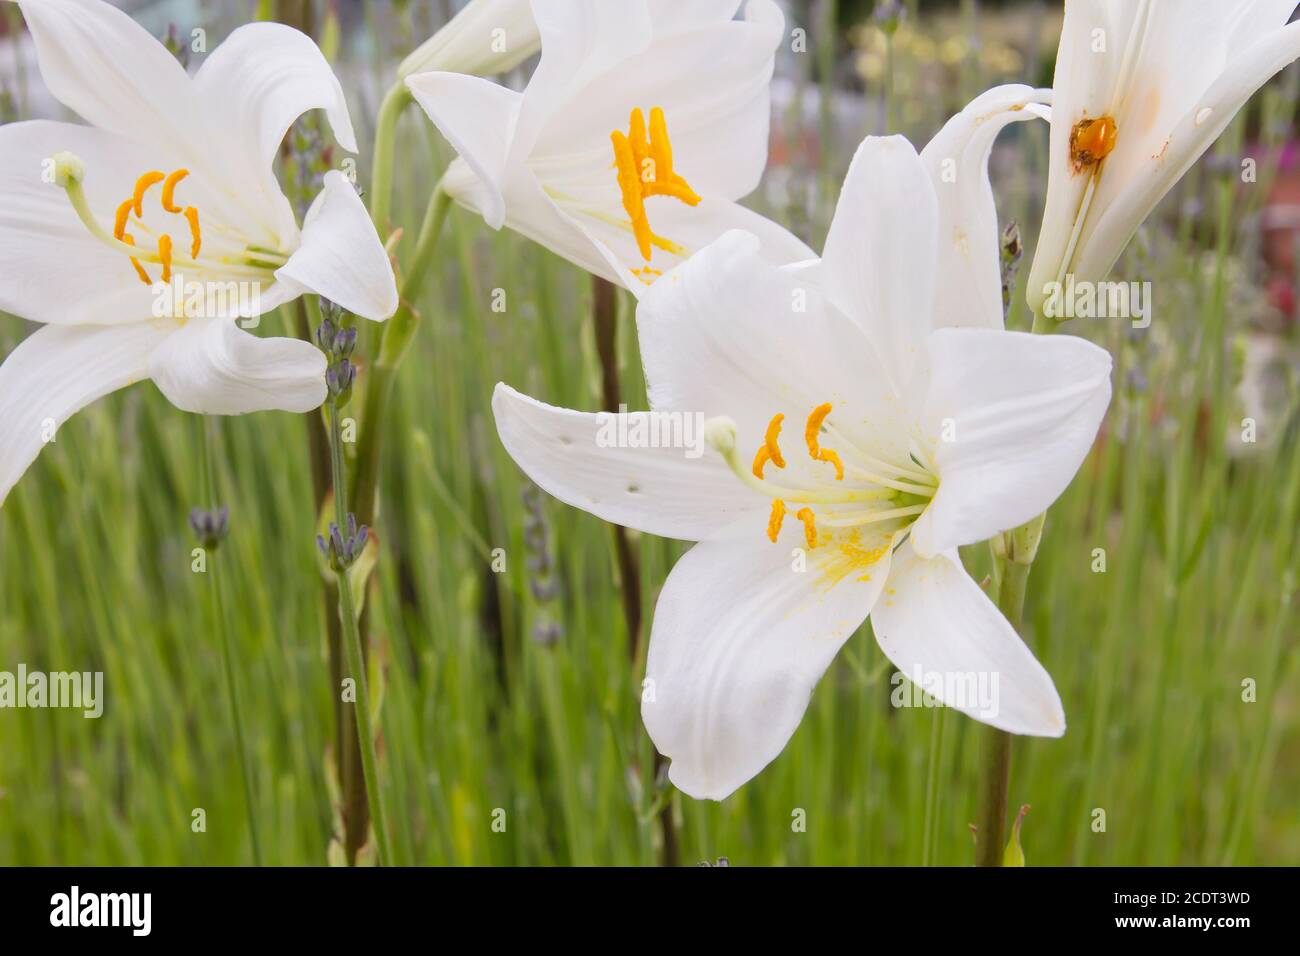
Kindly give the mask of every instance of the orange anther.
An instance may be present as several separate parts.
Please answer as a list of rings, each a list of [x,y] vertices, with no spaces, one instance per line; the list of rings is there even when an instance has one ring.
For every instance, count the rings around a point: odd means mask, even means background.
[[[786,506],[784,501],[780,499],[774,499],[771,508],[767,530],[767,536],[772,543],[776,543],[779,534],[782,527],[784,518],[786,513]]]
[[[140,176],[135,185],[133,199],[134,212],[137,217],[143,217],[143,199],[146,192],[151,186],[166,179],[165,174],[159,171],[149,171]]]
[[[163,209],[167,212],[175,214],[181,212],[181,208],[175,205],[173,199],[176,185],[189,174],[187,169],[176,170],[166,177],[163,185],[162,198]]]
[[[152,286],[152,282],[137,258],[131,256],[130,261],[141,281],[148,286]],[[120,240],[129,245],[134,246],[135,242],[132,236],[128,234],[123,234]]]
[[[633,232],[642,258],[649,263],[653,246],[680,255],[681,247],[654,234],[650,227],[645,207],[645,199],[652,196],[665,196],[675,198],[691,206],[697,205],[701,199],[681,176],[674,172],[672,150],[662,109],[657,107],[651,110],[650,132],[647,139],[644,113],[637,107],[630,112],[628,135],[616,130],[611,133],[618,182],[624,208],[630,218]]]
[[[114,229],[114,238],[124,242],[125,231],[129,215],[133,205],[133,200],[129,199],[123,202],[116,210]]]
[[[819,432],[825,420],[832,410],[833,406],[829,403],[825,403],[816,407],[810,414],[806,422],[805,431],[805,439],[810,455],[814,460],[828,462],[834,465],[836,473],[836,480],[843,480],[844,471],[841,459],[835,451],[821,448],[819,441]]]
[[[186,207],[183,214],[189,225],[191,234],[191,248],[190,259],[197,259],[200,251],[202,242],[198,210],[194,206]]]
[[[1110,115],[1101,117],[1081,120],[1072,128],[1069,140],[1071,162],[1076,173],[1097,165],[1109,155],[1116,146],[1118,133],[1116,121]]]
[[[782,413],[778,413],[770,420],[765,433],[765,448],[771,461],[779,468],[785,468],[785,461],[779,447],[778,441],[784,416]]]
[[[171,270],[173,242],[169,234],[164,234],[159,237],[158,244],[158,253],[162,263],[162,281],[166,283],[171,281]]]
[[[796,513],[796,517],[803,523],[805,532],[805,537],[808,548],[811,549],[816,547],[817,535],[815,524],[814,514],[811,508],[807,507],[803,507]]]

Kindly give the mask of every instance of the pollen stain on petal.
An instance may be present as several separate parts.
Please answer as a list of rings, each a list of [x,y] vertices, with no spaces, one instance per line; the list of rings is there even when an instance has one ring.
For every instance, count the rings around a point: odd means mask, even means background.
[[[871,581],[871,571],[889,552],[888,544],[870,545],[864,542],[862,533],[857,530],[836,533],[830,548],[820,567],[823,577],[830,587],[848,578],[862,582]]]
[[[1071,166],[1075,174],[1095,170],[1113,150],[1117,142],[1118,128],[1115,120],[1108,116],[1082,119],[1072,128],[1069,141]]]

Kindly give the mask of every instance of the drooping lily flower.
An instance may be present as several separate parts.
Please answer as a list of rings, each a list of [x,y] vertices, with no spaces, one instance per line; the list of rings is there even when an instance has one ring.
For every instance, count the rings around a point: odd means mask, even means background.
[[[956,551],[1039,515],[1064,490],[1087,453],[1110,400],[1110,357],[1082,339],[1003,331],[1000,296],[983,286],[996,261],[996,226],[987,231],[984,123],[1001,126],[1028,104],[1002,92],[1002,111],[963,113],[936,139],[940,152],[921,158],[901,136],[863,142],[848,174],[821,260],[808,266],[778,268],[762,259],[756,238],[734,231],[696,255],[639,302],[638,325],[652,412],[633,414],[622,432],[609,426],[609,416],[554,408],[498,384],[493,406],[502,443],[533,481],[559,499],[615,523],[697,543],[675,566],[661,592],[653,625],[641,714],[678,787],[692,796],[722,799],[777,757],[799,724],[812,690],[840,648],[870,614],[880,647],[892,663],[950,706],[1011,733],[1056,736],[1065,732],[1064,712],[1051,678],[961,563]],[[705,447],[700,455],[662,440],[691,416],[704,417]],[[937,201],[943,186],[931,177],[953,157],[965,194]],[[959,692],[983,679],[995,700]],[[612,441],[617,434],[661,437],[654,441]]]
[[[418,102],[459,153],[443,181],[450,195],[496,229],[506,225],[582,267],[640,293],[663,274],[730,228],[743,228],[759,236],[765,256],[781,264],[811,257],[811,251],[790,233],[734,201],[754,190],[766,164],[773,55],[783,36],[783,16],[771,0],[747,0],[744,20],[733,20],[741,0],[533,0],[533,11],[543,44],[540,64],[522,95],[478,77],[441,72],[412,75],[406,82]]]
[[[1300,55],[1300,23],[1286,25],[1297,5],[1295,0],[1071,0],[1066,4],[1054,82],[1049,181],[1045,218],[1027,288],[1029,304],[1040,313],[1053,285],[1072,275],[1079,281],[1102,281],[1147,215],[1221,133],[1256,90]]]
[[[404,78],[413,74],[430,71],[444,71],[482,76],[505,73],[538,51],[541,38],[531,12],[529,0],[471,0],[449,22],[401,62],[397,76]]]
[[[137,381],[151,378],[172,403],[187,411],[230,415],[265,409],[308,411],[325,400],[325,358],[314,345],[291,338],[258,338],[237,324],[310,291],[369,319],[382,320],[394,312],[398,298],[389,260],[353,187],[340,172],[329,172],[300,229],[271,165],[289,125],[308,109],[324,108],[340,145],[354,151],[356,144],[341,88],[317,47],[302,33],[278,24],[257,23],[235,30],[191,78],[163,46],[122,12],[98,0],[20,0],[50,92],[91,125],[34,120],[0,128],[0,309],[46,325],[16,347],[0,367],[0,502],[64,420],[95,399]]]

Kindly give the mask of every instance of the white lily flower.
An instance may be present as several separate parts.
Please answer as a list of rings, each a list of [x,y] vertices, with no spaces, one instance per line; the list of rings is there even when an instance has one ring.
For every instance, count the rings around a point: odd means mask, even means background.
[[[523,94],[489,81],[455,73],[421,73],[406,80],[417,101],[460,154],[443,179],[449,194],[496,229],[506,225],[587,270],[641,293],[658,277],[732,227],[758,234],[766,257],[783,264],[811,257],[811,251],[788,231],[734,202],[756,188],[766,163],[773,56],[783,36],[783,16],[771,0],[748,0],[744,20],[734,20],[739,0],[533,0],[533,12],[542,40],[542,60]]]
[[[1286,26],[1297,0],[1071,0],[1066,4],[1054,82],[1049,183],[1045,217],[1027,288],[1029,304],[1039,313],[1053,283],[1064,282],[1068,274],[1080,281],[1102,281],[1145,218],[1219,135],[1256,90],[1300,55],[1300,22]]]
[[[92,125],[33,120],[0,128],[0,309],[43,324],[0,365],[0,502],[61,423],[92,400],[149,377],[174,405],[188,411],[225,415],[273,408],[303,413],[325,399],[325,357],[314,345],[293,338],[258,338],[237,326],[235,316],[250,318],[308,292],[318,293],[367,318],[381,321],[396,311],[397,290],[389,259],[354,188],[340,172],[329,172],[300,229],[271,167],[288,126],[307,109],[324,108],[340,145],[355,152],[355,140],[341,87],[311,39],[281,24],[257,23],[237,29],[191,78],[163,46],[122,12],[98,0],[20,0],[46,84],[56,97]]]
[[[540,35],[530,8],[530,0],[471,0],[450,21],[401,62],[398,69],[399,78],[427,71],[445,71],[482,76],[486,76],[507,72],[540,49]]]
[[[841,647],[870,614],[881,650],[905,675],[942,675],[957,690],[926,684],[947,705],[1013,733],[1058,736],[1065,731],[1063,708],[1051,678],[960,562],[957,548],[1020,525],[1044,511],[1066,487],[1090,448],[1109,401],[1111,357],[1083,339],[1005,332],[995,283],[997,234],[984,167],[992,137],[985,130],[1022,117],[1033,91],[1004,87],[954,119],[922,157],[901,137],[865,140],[852,163],[820,262],[782,269],[762,260],[756,238],[734,231],[699,253],[641,300],[637,320],[652,412],[632,414],[625,434],[662,435],[684,416],[706,416],[704,454],[672,447],[611,447],[609,417],[550,407],[498,384],[493,404],[501,441],[532,480],[557,498],[609,521],[658,535],[700,542],[679,561],[663,586],[653,623],[641,714],[678,787],[694,797],[723,799],[777,756],[798,726],[813,688]],[[996,688],[991,702],[958,692],[980,678]],[[952,181],[933,179],[951,157],[958,173]],[[786,415],[802,434],[782,439]]]

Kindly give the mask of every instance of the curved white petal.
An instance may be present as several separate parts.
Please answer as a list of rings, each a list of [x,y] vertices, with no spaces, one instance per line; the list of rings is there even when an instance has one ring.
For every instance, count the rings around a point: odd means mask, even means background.
[[[997,212],[987,168],[995,138],[1009,123],[1042,117],[1042,103],[1051,93],[1020,85],[1004,85],[985,92],[949,121],[920,154],[937,193],[939,213],[937,283],[935,294],[935,327],[977,327],[999,329],[1004,327]]]
[[[702,18],[695,26],[668,22],[679,29],[670,31],[656,18],[654,42],[572,92],[570,102],[549,119],[530,153],[535,157],[578,156],[595,158],[595,168],[613,185],[611,131],[628,132],[631,110],[639,107],[647,118],[655,107],[663,109],[672,149],[674,169],[701,195],[734,200],[749,194],[757,185],[766,166],[771,108],[769,87],[775,52],[783,37],[783,16],[772,0],[752,0],[745,21]]]
[[[1277,73],[1300,57],[1300,21],[1268,34],[1247,49],[1237,52],[1225,69],[1171,128],[1161,149],[1138,156],[1122,177],[1107,169],[1102,176],[1097,209],[1084,232],[1072,271],[1080,278],[1102,278],[1106,276],[1142,222],[1183,175],[1215,141],[1250,97]]]
[[[198,141],[204,128],[188,76],[174,56],[156,39],[123,12],[100,0],[20,0],[20,6],[35,43],[41,75],[52,94],[86,121],[102,129],[136,141],[162,144]]]
[[[705,198],[693,207],[667,200],[655,199],[649,204],[652,228],[676,246],[671,252],[655,247],[648,263],[642,258],[631,230],[626,226],[567,211],[566,206],[557,204],[562,214],[583,232],[619,282],[640,298],[681,264],[728,232],[742,231],[758,239],[757,256],[774,267],[807,260],[814,253],[799,238],[775,222],[737,203],[719,199]]]
[[[324,354],[311,343],[291,338],[260,338],[238,328],[236,322],[225,319],[193,319],[166,339],[152,354],[147,372],[161,391],[178,409],[205,414],[242,414],[261,410],[310,411],[320,406],[326,398]]]
[[[258,22],[239,27],[207,57],[194,78],[195,95],[209,128],[221,131],[212,137],[210,149],[220,157],[221,176],[253,210],[279,237],[292,237],[296,229],[293,212],[275,177],[272,162],[291,124],[310,109],[323,109],[339,144],[350,152],[356,152],[357,144],[342,88],[321,51],[308,36],[282,23]]]
[[[560,500],[610,522],[665,537],[695,541],[720,535],[741,521],[750,521],[760,535],[770,503],[741,484],[714,451],[703,445],[699,420],[694,418],[672,417],[645,412],[629,413],[622,418],[626,428],[620,432],[619,417],[606,413],[584,413],[543,404],[500,383],[493,395],[493,409],[500,438],[509,455],[538,486]],[[657,448],[648,446],[653,434],[660,435]]]
[[[115,208],[131,192],[135,179],[157,159],[135,144],[93,127],[48,121],[30,121],[0,126],[0,277],[0,309],[38,322],[70,325],[135,323],[152,315],[153,292],[138,277],[128,257],[96,240],[77,216],[65,191],[44,176],[55,153],[67,150],[85,159],[84,191],[89,205],[107,230],[112,230]]]
[[[277,279],[324,296],[350,312],[375,321],[385,320],[395,312],[398,304],[398,294],[390,260],[376,232],[369,215],[355,189],[341,172],[332,169],[324,178],[324,187],[306,215],[302,229],[300,246],[276,273]]]
[[[147,377],[149,355],[175,328],[169,324],[136,323],[122,326],[44,326],[33,333],[11,352],[0,366],[0,448],[0,504],[50,439],[57,439],[56,429],[72,415],[98,398]]]
[[[539,30],[531,12],[529,0],[471,0],[444,26],[405,59],[398,68],[399,79],[429,71],[443,71],[482,76],[506,72],[536,52],[540,44]]]
[[[835,424],[873,449],[910,432],[911,423],[893,397],[859,329],[835,309],[829,308],[817,288],[802,284],[799,274],[764,261],[755,237],[733,231],[704,249],[675,271],[657,282],[638,306],[637,327],[652,409],[698,411],[709,417],[725,415],[736,421],[738,447],[745,456],[753,456],[773,415],[784,414],[790,471],[781,480],[811,463],[801,451],[803,422],[813,409],[828,401],[835,407]],[[902,440],[902,459],[906,460],[906,439]]]
[[[651,633],[641,717],[659,752],[670,758],[669,777],[680,790],[696,798],[724,799],[779,755],[801,721],[814,688],[838,651],[869,614],[888,576],[888,549],[873,568],[834,583],[815,560],[822,548],[811,550],[806,570],[799,571],[788,547],[772,545],[758,535],[756,541],[706,542],[696,545],[673,568],[659,597]]]
[[[923,418],[940,480],[939,492],[911,530],[917,553],[928,558],[962,544],[974,543],[1023,524],[1044,511],[1066,489],[1090,449],[1110,401],[1110,353],[1080,338],[970,329],[938,329],[928,341],[930,377]]]
[[[901,136],[866,138],[856,152],[843,186],[823,252],[821,279],[828,298],[860,326],[880,358],[883,371],[899,395],[907,384],[920,348],[933,325],[939,209],[930,176],[911,143]]]
[[[648,46],[651,41],[653,22],[644,0],[533,0],[532,10],[541,38],[542,56],[523,95],[511,156],[513,161],[521,161],[531,153],[544,127],[574,93],[624,60]]]
[[[499,229],[504,224],[506,212],[502,181],[521,98],[519,94],[489,80],[455,73],[430,72],[411,76],[406,81],[408,89],[441,133],[445,136],[474,175],[473,179],[458,177],[456,181],[463,184],[455,198],[479,211],[491,229]]]
[[[872,625],[882,651],[904,675],[946,704],[975,719],[1011,733],[1053,737],[1063,736],[1066,728],[1063,708],[1051,677],[992,602],[963,569],[955,551],[924,560],[906,542],[895,552],[887,589],[871,613]]]

